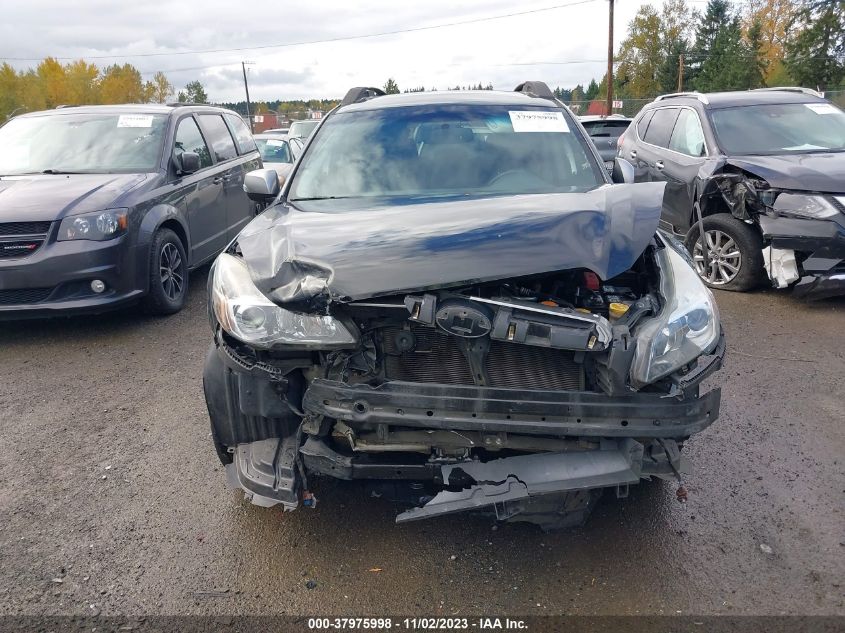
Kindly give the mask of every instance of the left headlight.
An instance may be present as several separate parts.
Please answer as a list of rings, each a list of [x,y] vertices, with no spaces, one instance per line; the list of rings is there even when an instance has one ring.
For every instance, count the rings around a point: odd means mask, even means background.
[[[835,217],[840,213],[839,209],[829,200],[825,197],[820,195],[802,194],[782,193],[777,196],[773,206],[774,211],[782,215],[813,219],[826,219]]]
[[[719,314],[714,297],[698,276],[687,254],[676,249],[684,248],[667,241],[667,246],[655,254],[662,272],[660,291],[665,302],[663,308],[657,316],[644,322],[636,332],[637,345],[631,369],[632,384],[638,388],[651,383],[673,372],[713,349],[718,342],[720,334]]]
[[[128,209],[113,209],[67,217],[62,220],[59,230],[58,241],[83,240],[103,241],[115,238],[125,233],[128,226]]]
[[[215,262],[211,287],[211,299],[213,313],[223,329],[233,337],[255,348],[268,349],[278,345],[294,346],[307,349],[324,349],[348,347],[356,344],[356,338],[343,323],[329,316],[309,315],[290,311],[280,307],[268,299],[252,282],[247,266],[241,259],[225,253],[219,256]]]

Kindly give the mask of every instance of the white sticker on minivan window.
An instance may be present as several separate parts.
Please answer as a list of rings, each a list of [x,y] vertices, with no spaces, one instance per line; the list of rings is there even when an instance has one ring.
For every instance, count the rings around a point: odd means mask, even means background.
[[[514,132],[570,132],[569,128],[562,112],[544,111],[509,111],[509,114]]]
[[[151,128],[154,116],[150,115],[120,115],[118,120],[117,127],[120,128]]]
[[[266,144],[267,146],[274,147],[280,147],[284,145],[284,142],[280,140],[273,139],[269,139]]]
[[[805,104],[805,106],[813,111],[818,114],[835,114],[840,111],[834,106],[831,104],[822,103],[824,104]]]

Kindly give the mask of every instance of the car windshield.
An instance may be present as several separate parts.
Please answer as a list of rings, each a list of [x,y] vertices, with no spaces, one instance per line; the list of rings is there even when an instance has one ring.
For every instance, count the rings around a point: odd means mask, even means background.
[[[261,156],[263,162],[276,163],[292,163],[292,157],[287,142],[281,139],[255,138],[255,142],[260,152]]]
[[[586,191],[606,183],[581,136],[572,132],[562,109],[550,107],[461,105],[457,106],[435,106],[389,108],[366,111],[339,113],[330,117],[322,126],[303,157],[288,194],[291,201],[302,200],[396,196],[414,198],[453,196],[483,196]]]
[[[301,121],[293,122],[290,127],[288,132],[291,137],[308,137],[320,121],[314,121]]]
[[[729,154],[771,155],[794,152],[842,151],[845,147],[845,112],[830,103],[815,102],[813,103],[753,105],[713,110],[710,115],[715,133],[723,151]]]
[[[14,175],[36,173],[139,173],[155,171],[160,160],[167,116],[138,113],[128,114],[67,114],[58,112],[49,115],[14,119],[0,129],[0,175]]]

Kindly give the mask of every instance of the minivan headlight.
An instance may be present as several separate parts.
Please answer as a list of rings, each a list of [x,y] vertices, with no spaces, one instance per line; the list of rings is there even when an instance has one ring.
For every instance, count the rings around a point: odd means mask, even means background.
[[[115,238],[125,233],[128,226],[128,209],[114,209],[66,217],[62,221],[59,228],[58,241],[83,240],[103,241]]]
[[[661,271],[660,291],[665,303],[659,314],[641,324],[635,334],[637,344],[631,369],[631,381],[634,387],[638,388],[651,383],[673,372],[714,348],[718,342],[720,334],[719,312],[714,297],[695,271],[687,254],[677,249],[684,247],[667,242],[667,246],[656,253],[657,262]]]
[[[210,299],[214,315],[223,329],[233,337],[255,348],[268,349],[278,345],[294,346],[307,349],[323,349],[349,347],[356,344],[356,338],[345,325],[333,317],[297,313],[280,307],[268,299],[253,283],[246,265],[242,259],[223,253],[217,259],[214,266]]]

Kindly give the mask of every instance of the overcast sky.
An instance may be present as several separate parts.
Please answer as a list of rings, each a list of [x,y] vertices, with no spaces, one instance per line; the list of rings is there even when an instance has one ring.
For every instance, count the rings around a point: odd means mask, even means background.
[[[12,3],[5,1],[0,29],[0,58],[19,68],[33,66],[44,56],[83,58],[101,65],[130,62],[149,78],[156,70],[163,70],[178,88],[193,79],[201,80],[212,101],[232,101],[244,99],[240,60],[256,62],[249,69],[251,99],[340,98],[351,85],[381,85],[392,76],[403,89],[419,86],[445,88],[459,84],[492,83],[496,89],[510,89],[525,79],[542,79],[552,86],[572,87],[603,75],[606,62],[527,65],[536,62],[567,62],[605,59],[607,47],[607,0],[424,0],[371,0],[356,3],[346,0],[243,2],[228,0],[175,1],[167,0],[75,0],[38,0]],[[180,54],[173,53],[276,45],[397,31],[548,8],[577,2],[581,4],[494,20],[381,37],[253,50]],[[642,1],[616,0],[616,46]],[[130,57],[138,53],[165,53],[154,57]],[[662,0],[648,0],[659,7]]]

